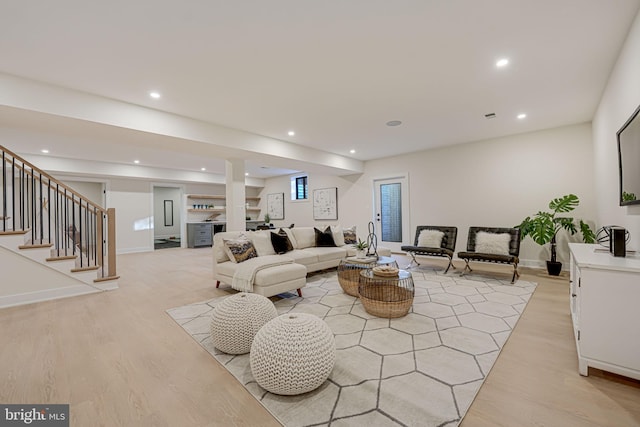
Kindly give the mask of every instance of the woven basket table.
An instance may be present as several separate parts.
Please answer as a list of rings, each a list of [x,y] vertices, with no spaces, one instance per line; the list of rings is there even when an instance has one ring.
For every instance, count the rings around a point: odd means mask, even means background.
[[[405,270],[399,270],[397,275],[389,276],[376,275],[373,270],[362,270],[360,273],[359,293],[360,299],[364,308],[368,313],[379,317],[392,318],[403,317],[408,313],[413,303],[415,290],[413,280],[411,273]]]
[[[214,347],[228,354],[244,354],[250,351],[254,337],[263,325],[277,316],[277,311],[273,303],[267,298],[261,295],[249,293],[239,293],[224,299],[220,304],[215,306],[211,316],[210,332]]]
[[[390,265],[398,268],[397,261],[391,257],[382,256],[378,257],[369,257],[363,258],[349,257],[342,260],[340,262],[337,269],[337,274],[339,283],[344,292],[352,296],[359,297],[358,290],[360,276],[360,272],[365,269],[370,269],[377,265]]]
[[[304,313],[288,313],[280,316],[265,324],[255,336],[250,353],[250,365],[252,374],[258,385],[270,392],[281,395],[295,395],[305,393],[314,390],[323,384],[331,373],[335,362],[336,352],[335,341],[333,333],[327,324],[321,319],[313,315]]]

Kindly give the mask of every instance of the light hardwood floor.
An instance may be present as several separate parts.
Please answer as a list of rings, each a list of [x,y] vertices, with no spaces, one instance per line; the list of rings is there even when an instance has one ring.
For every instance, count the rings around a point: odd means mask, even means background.
[[[0,310],[0,403],[70,403],[72,426],[275,426],[279,424],[241,385],[165,313],[166,309],[204,300],[228,293],[223,289],[215,289],[211,276],[210,249],[165,249],[152,252],[119,256],[120,290]],[[486,426],[640,426],[640,383],[593,370],[589,377],[579,376],[568,306],[568,279],[553,279],[538,271],[522,269],[522,279],[539,282],[539,286],[463,422],[463,427]],[[508,278],[508,267],[477,265],[476,271],[491,271]],[[637,325],[630,325],[629,333],[637,338]],[[424,260],[426,264],[440,265],[440,260]],[[402,266],[408,262],[402,257],[398,257]]]

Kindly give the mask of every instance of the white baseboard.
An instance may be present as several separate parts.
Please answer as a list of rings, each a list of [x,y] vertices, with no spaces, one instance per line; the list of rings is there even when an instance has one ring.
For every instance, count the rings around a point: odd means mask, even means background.
[[[98,292],[102,292],[102,290],[85,285],[80,284],[62,288],[50,289],[0,297],[0,308],[4,308],[56,299],[64,298]]]
[[[118,249],[117,251],[117,255],[123,254],[134,253],[146,252],[150,252],[154,251],[154,247],[135,247],[137,248],[132,248]]]

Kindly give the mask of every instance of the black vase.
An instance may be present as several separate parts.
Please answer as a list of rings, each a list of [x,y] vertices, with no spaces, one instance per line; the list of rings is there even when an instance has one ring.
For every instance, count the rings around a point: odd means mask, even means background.
[[[559,276],[560,273],[562,269],[562,264],[561,262],[551,261],[546,261],[548,274],[552,276]]]

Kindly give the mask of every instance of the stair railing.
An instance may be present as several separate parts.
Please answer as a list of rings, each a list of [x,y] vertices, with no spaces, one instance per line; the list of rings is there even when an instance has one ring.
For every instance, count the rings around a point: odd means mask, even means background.
[[[98,281],[117,277],[116,269],[115,208],[106,209],[91,201],[77,192],[4,147],[0,146],[2,161],[0,184],[1,199],[0,208],[0,233],[13,233],[24,232],[28,233],[28,240],[25,247],[51,247],[52,258],[76,258],[76,270],[98,269]]]

